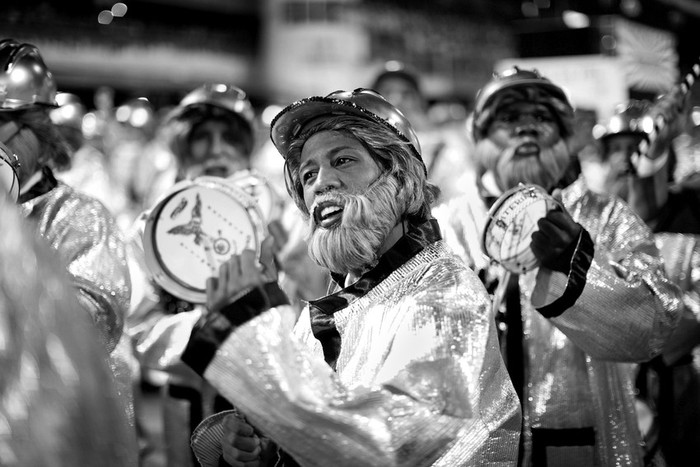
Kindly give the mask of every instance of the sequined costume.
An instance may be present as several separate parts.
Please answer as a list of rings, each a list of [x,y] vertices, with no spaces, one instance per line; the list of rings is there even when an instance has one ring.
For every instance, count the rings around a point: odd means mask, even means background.
[[[131,289],[123,238],[112,216],[99,201],[74,191],[71,187],[55,180],[50,170],[44,168],[41,181],[20,197],[21,210],[36,227],[38,232],[59,255],[66,267],[71,280],[77,291],[78,302],[91,316],[101,340],[110,354],[113,370],[118,383],[118,391],[123,396],[128,415],[133,418],[132,393],[132,382],[127,341],[122,341],[124,317],[128,309]]]
[[[137,451],[135,435],[126,418],[110,372],[107,352],[98,340],[90,319],[79,306],[64,267],[49,248],[34,236],[32,227],[21,216],[17,207],[0,196],[0,239],[0,323],[2,374],[0,382],[0,419],[3,428],[0,432],[0,465],[7,467],[92,466],[115,467],[135,466]]]
[[[444,227],[446,239],[476,268],[487,283],[494,279],[499,282],[495,291],[496,297],[505,292],[505,300],[499,300],[498,314],[518,308],[522,311],[522,337],[517,343],[504,339],[504,356],[517,344],[522,346],[521,364],[514,360],[509,363],[509,371],[522,371],[522,392],[524,427],[524,465],[538,465],[538,458],[547,457],[547,465],[639,466],[643,462],[633,402],[633,388],[629,366],[622,362],[643,362],[658,354],[678,319],[681,306],[677,288],[670,283],[663,271],[663,265],[648,228],[623,202],[612,198],[600,197],[587,190],[580,179],[563,190],[563,204],[574,219],[586,229],[595,245],[587,272],[568,281],[566,275],[536,269],[510,282],[500,267],[485,261],[478,240],[486,219],[486,212],[482,198],[462,198],[437,208],[434,213]],[[553,311],[550,306],[562,303],[551,299],[565,297],[575,278],[579,282],[580,294],[573,304]],[[548,306],[550,319],[542,315]],[[519,299],[508,299],[519,293]]]
[[[639,396],[651,402],[658,418],[646,434],[647,452],[651,457],[660,448],[668,466],[687,465],[700,456],[700,446],[697,442],[700,437],[700,361],[700,347],[692,344],[697,342],[697,330],[700,319],[700,236],[690,234],[656,233],[655,241],[662,255],[668,277],[681,288],[685,308],[681,319],[674,333],[666,344],[664,354],[671,353],[675,360],[669,365],[660,356],[642,366],[643,370],[638,377]]]
[[[219,313],[211,313],[194,333],[182,359],[201,373],[253,423],[303,466],[472,465],[515,465],[521,417],[516,396],[499,353],[496,332],[490,313],[490,301],[478,279],[441,240],[436,220],[412,224],[405,235],[379,259],[379,263],[352,285],[308,304],[293,331],[295,316],[275,282],[266,286],[267,295],[255,290]],[[199,459],[205,466],[218,459]]]

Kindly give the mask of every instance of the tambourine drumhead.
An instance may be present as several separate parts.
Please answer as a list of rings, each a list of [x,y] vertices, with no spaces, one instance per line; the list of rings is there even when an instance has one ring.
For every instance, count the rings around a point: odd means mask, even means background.
[[[15,166],[16,166],[16,156],[4,145],[0,142],[0,189],[6,190],[11,199],[15,202],[17,201],[19,194],[19,181]]]
[[[204,303],[206,299],[206,282],[209,277],[217,277],[220,264],[247,248],[259,252],[264,233],[263,218],[255,200],[234,184],[221,178],[203,176],[191,181],[183,181],[172,187],[156,204],[147,218],[144,233],[144,247],[147,264],[154,279],[167,291],[178,297],[194,303]]]
[[[249,170],[245,170],[237,172],[228,178],[256,200],[263,215],[266,222],[279,218],[282,211],[282,205],[281,198],[266,178],[255,171]]]
[[[491,208],[482,238],[482,246],[488,256],[508,270],[518,274],[527,272],[537,267],[538,262],[530,247],[532,233],[538,230],[537,221],[545,216],[548,211],[558,206],[557,202],[542,188],[536,185],[520,185],[502,194]]]

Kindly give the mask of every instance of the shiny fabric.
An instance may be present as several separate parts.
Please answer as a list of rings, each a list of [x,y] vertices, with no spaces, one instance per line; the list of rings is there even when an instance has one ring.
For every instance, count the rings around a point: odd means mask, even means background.
[[[89,314],[95,324],[99,336],[110,355],[114,373],[118,382],[118,391],[123,397],[126,411],[133,420],[131,363],[129,342],[121,342],[124,318],[128,310],[131,288],[123,238],[112,216],[101,203],[87,196],[78,193],[68,186],[59,182],[54,188],[21,204],[22,211],[37,229],[37,233],[56,251],[66,267],[72,283],[77,291],[78,302]],[[42,181],[37,186],[46,184]]]
[[[655,241],[663,256],[668,277],[681,288],[685,307],[682,318],[674,333],[666,344],[664,355],[678,346],[689,353],[672,364],[652,366],[657,372],[656,381],[652,377],[649,383],[657,386],[658,398],[655,402],[660,424],[660,446],[668,466],[677,466],[688,465],[689,460],[700,458],[700,407],[700,346],[689,349],[688,342],[697,342],[698,323],[700,319],[700,236],[687,234],[661,233],[655,235]]]
[[[203,375],[258,428],[303,466],[418,466],[515,465],[521,419],[517,399],[500,355],[488,297],[476,276],[439,240],[421,250],[370,289],[348,300],[347,306],[334,312],[333,319],[342,342],[335,373],[325,361],[322,347],[311,331],[309,308],[304,309],[298,321],[292,308],[279,305],[241,326],[224,340]]]
[[[0,464],[6,467],[64,467],[87,466],[120,467],[137,465],[137,448],[134,430],[129,425],[109,367],[107,352],[96,336],[91,320],[79,306],[64,267],[49,248],[33,234],[33,230],[21,216],[16,205],[5,202],[4,197],[0,202],[0,307],[0,360],[2,364],[0,383]]]
[[[646,361],[658,354],[678,319],[682,307],[678,289],[668,279],[650,231],[625,203],[616,199],[600,197],[587,190],[580,179],[563,190],[563,204],[574,219],[586,228],[595,244],[595,252],[582,294],[573,306],[558,317],[547,319],[535,310],[554,301],[566,288],[567,276],[540,269],[519,277],[520,301],[523,316],[525,385],[523,389],[524,441],[524,465],[532,465],[533,430],[593,428],[595,432],[595,446],[591,453],[576,448],[552,449],[548,465],[573,465],[572,460],[590,456],[587,465],[606,466],[641,466],[640,434],[637,428],[633,402],[633,388],[629,366],[621,363]],[[489,262],[479,247],[480,230],[485,223],[487,212],[480,199],[462,198],[436,208],[434,213],[443,226],[445,238],[479,273],[486,282],[497,282],[494,312],[502,311],[507,276],[501,268]],[[479,232],[476,239],[465,234]]]

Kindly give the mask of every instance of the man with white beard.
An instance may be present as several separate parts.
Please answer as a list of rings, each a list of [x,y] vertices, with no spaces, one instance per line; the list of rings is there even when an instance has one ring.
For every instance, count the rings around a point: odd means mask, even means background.
[[[521,420],[516,396],[500,356],[488,295],[476,275],[445,246],[429,209],[438,191],[428,183],[418,141],[407,119],[375,91],[359,89],[303,99],[285,108],[272,123],[271,139],[286,161],[287,190],[309,223],[309,254],[329,270],[336,284],[333,293],[309,303],[296,323],[286,298],[279,288],[268,242],[264,242],[259,261],[251,251],[232,257],[208,283],[208,315],[195,329],[182,358],[234,404],[238,415],[218,414],[202,423],[193,436],[193,447],[202,465],[265,465],[271,444],[279,446],[283,465],[326,466],[419,465],[514,465]]]
[[[564,90],[533,70],[514,68],[497,75],[477,94],[473,119],[481,199],[458,198],[432,211],[443,227],[446,241],[474,267],[494,294],[494,312],[499,323],[502,351],[512,380],[521,399],[524,422],[519,464],[527,466],[642,466],[642,451],[637,427],[629,366],[621,362],[644,362],[658,355],[681,313],[679,291],[667,278],[649,228],[618,198],[597,195],[587,189],[582,179],[572,180],[569,168],[573,159],[567,147],[572,133],[573,109]],[[527,273],[514,273],[487,259],[477,238],[486,226],[490,203],[520,183],[537,184],[559,201],[536,223],[539,229],[532,234],[530,247],[538,265]]]

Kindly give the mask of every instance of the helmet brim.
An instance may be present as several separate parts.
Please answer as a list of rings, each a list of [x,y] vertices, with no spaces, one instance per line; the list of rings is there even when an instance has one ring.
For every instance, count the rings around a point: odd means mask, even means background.
[[[282,156],[286,159],[290,144],[299,136],[308,123],[323,116],[342,115],[353,115],[374,122],[389,129],[403,141],[409,144],[415,156],[422,160],[420,153],[420,147],[416,137],[411,138],[400,131],[396,126],[406,119],[397,109],[393,108],[391,113],[395,117],[393,122],[386,119],[381,117],[374,112],[354,102],[342,99],[318,96],[314,96],[294,102],[282,110],[272,121],[270,137],[273,143]]]
[[[533,86],[543,89],[550,93],[555,97],[561,100],[571,106],[569,97],[562,88],[552,83],[545,82],[541,79],[522,79],[512,82],[492,82],[493,88],[489,90],[489,86],[485,87],[482,92],[484,95],[488,95],[488,98],[481,102],[475,110],[477,113],[481,112],[490,105],[494,101],[495,97],[504,91],[512,89],[516,89],[524,87]]]

